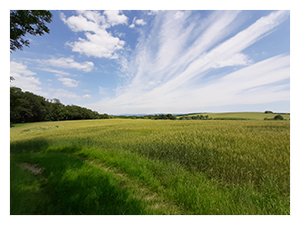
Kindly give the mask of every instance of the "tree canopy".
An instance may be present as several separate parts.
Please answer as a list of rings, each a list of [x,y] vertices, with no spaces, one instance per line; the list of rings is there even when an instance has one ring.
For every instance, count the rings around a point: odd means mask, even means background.
[[[22,92],[21,88],[14,87],[10,87],[10,118],[11,124],[16,123],[30,122],[47,121],[71,120],[88,119],[107,119],[110,117],[106,114],[102,114],[102,115],[95,111],[78,106],[74,105],[69,105],[65,106],[57,99],[48,100],[41,96],[39,96],[29,92]]]
[[[52,12],[45,10],[11,10],[10,13],[10,51],[14,51],[17,49],[22,50],[24,45],[28,47],[30,43],[29,44],[29,40],[24,40],[25,35],[28,34],[36,36],[37,35],[42,35],[45,33],[49,33],[50,29],[44,24],[52,22]]]

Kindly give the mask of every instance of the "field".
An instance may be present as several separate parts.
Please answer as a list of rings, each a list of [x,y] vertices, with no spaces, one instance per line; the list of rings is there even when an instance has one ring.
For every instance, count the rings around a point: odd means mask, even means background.
[[[189,115],[189,116],[204,115],[202,116],[208,115],[210,119],[211,118],[213,119],[224,118],[230,119],[234,118],[238,119],[257,120],[264,120],[265,118],[272,119],[278,114],[276,113],[272,113],[254,112],[230,112],[226,113],[197,113]],[[290,119],[290,115],[288,114],[281,114],[285,120],[289,120]]]
[[[11,128],[10,171],[10,214],[61,214],[78,215],[83,214],[136,215],[140,214],[145,215],[177,214],[186,215],[194,214],[199,215],[254,215],[258,214],[271,215],[290,214],[290,121],[273,121],[247,120],[231,121],[219,120],[189,121],[170,120],[162,121],[154,120],[110,119],[108,120],[91,120],[29,123]]]

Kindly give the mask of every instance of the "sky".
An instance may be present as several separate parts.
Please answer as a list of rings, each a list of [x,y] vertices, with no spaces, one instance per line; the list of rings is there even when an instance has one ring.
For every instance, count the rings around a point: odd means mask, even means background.
[[[1,9],[1,19],[6,35],[1,35],[4,72],[1,89],[5,94],[6,106],[9,107],[8,76],[9,72],[17,79],[9,85],[19,86],[25,91],[29,91],[49,99],[58,98],[65,104],[75,104],[96,110],[100,113],[118,114],[155,113],[169,112],[174,113],[198,112],[255,111],[271,110],[283,112],[298,111],[299,73],[297,69],[300,49],[298,27],[300,21],[299,6],[294,0],[277,1],[271,0],[263,0],[241,1],[237,0],[185,1],[152,0],[148,1],[121,0],[99,1],[90,0],[69,2],[56,0],[48,1],[25,1],[15,0],[6,3]],[[30,48],[24,47],[23,51],[8,53],[9,9],[53,9],[53,22],[49,24],[50,34],[36,37],[28,36],[31,42]],[[273,224],[283,224],[288,220],[299,221],[299,214],[293,212],[299,210],[299,192],[292,191],[300,189],[296,173],[291,173],[291,196],[295,201],[291,201],[292,213],[290,217],[271,217]],[[291,135],[291,171],[299,171],[299,141],[297,128],[300,124],[296,113],[292,118]],[[270,222],[270,217],[247,217],[247,219],[232,216],[230,222],[236,224],[244,223],[248,224]],[[101,11],[90,13],[81,13],[70,9],[121,9],[116,20]],[[9,119],[6,126],[2,126],[6,149],[9,149],[9,134],[7,130]],[[191,9],[206,9],[210,11],[150,11],[149,9],[170,9],[174,10]],[[3,157],[2,171],[9,171],[8,155],[10,151],[5,151],[8,157]],[[209,222],[224,223],[224,217],[208,217]],[[180,223],[186,222],[187,217],[177,217],[171,222]],[[81,224],[86,222],[87,217],[77,218],[71,222]],[[153,225],[153,219],[163,220],[162,216],[151,218],[145,222]],[[46,223],[58,222],[55,217],[47,218]],[[9,202],[9,188],[2,196]],[[5,204],[2,211],[9,215],[9,207]],[[211,11],[216,10],[246,9],[243,11]],[[109,220],[118,218],[124,224],[124,217],[108,217]],[[9,118],[9,110],[6,110],[4,118]],[[289,11],[264,11],[272,9]],[[172,217],[165,217],[168,223]],[[20,217],[22,224],[27,221]],[[67,9],[62,12],[56,9]],[[135,221],[130,217],[130,223]],[[143,9],[146,11],[132,11]]]
[[[246,111],[263,112],[268,109],[277,112],[290,112],[290,11],[256,10],[191,10],[102,10],[98,11],[72,10],[51,10],[53,21],[48,26],[51,32],[42,36],[26,36],[30,42],[30,46],[10,53],[10,75],[16,79],[9,84],[49,99],[57,98],[65,105],[79,105],[96,111],[115,115],[126,114],[184,113],[197,112],[241,112]]]

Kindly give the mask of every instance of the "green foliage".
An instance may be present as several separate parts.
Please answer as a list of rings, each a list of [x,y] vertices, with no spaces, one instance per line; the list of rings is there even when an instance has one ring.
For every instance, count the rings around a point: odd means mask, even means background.
[[[31,123],[11,129],[11,166],[26,162],[35,165],[42,169],[42,179],[32,177],[22,181],[16,188],[11,188],[11,210],[23,209],[22,214],[31,214],[28,204],[38,209],[35,214],[143,214],[232,214],[268,214],[276,215],[290,213],[290,121],[219,121],[215,120],[201,121],[170,121],[114,119],[108,120],[64,121],[55,122]],[[34,193],[24,192],[31,180],[40,184]],[[15,185],[19,178],[18,173],[23,173],[12,169],[11,185]],[[116,200],[112,203],[102,200],[107,196]],[[50,207],[51,211],[47,211],[46,205]]]
[[[229,120],[233,119],[234,120],[240,119],[245,120],[245,119],[252,120],[264,120],[264,118],[272,118],[273,120],[274,115],[270,113],[267,114],[263,112],[225,112],[221,113],[204,113],[210,117],[208,118],[214,119],[225,118]],[[279,114],[283,116],[285,120],[289,120],[290,116],[290,113],[277,113],[275,114]],[[202,114],[186,114],[184,115],[178,115],[176,116],[180,118],[179,119],[182,117],[188,117],[200,115]]]
[[[154,115],[138,116],[114,116],[114,118],[127,119],[145,119],[162,120],[176,120],[176,117],[171,114],[160,114],[158,115]]]
[[[263,113],[269,114],[268,113],[272,114],[273,112],[268,110]]]
[[[168,115],[162,114],[158,114],[160,115],[155,115],[151,118],[157,120],[174,120],[177,118],[171,114],[166,114]]]
[[[250,120],[247,118],[241,118],[227,117],[217,117],[213,119],[216,120]]]
[[[22,92],[21,88],[14,87],[10,87],[10,119],[11,123],[20,123],[31,122],[50,121],[70,120],[89,119],[107,119],[110,117],[106,114],[100,115],[98,112],[88,109],[74,105],[69,105],[65,106],[57,99],[47,100],[43,97],[34,94],[29,92]]]
[[[279,115],[274,116],[274,118],[267,118],[267,117],[263,119],[266,120],[284,120],[284,117],[282,115],[278,114]]]
[[[84,214],[88,215],[97,214],[95,215],[104,214],[112,215],[119,214],[144,214],[144,205],[139,201],[132,197],[131,193],[124,187],[120,187],[120,183],[113,174],[87,162],[83,159],[70,155],[66,155],[58,153],[49,153],[45,154],[20,155],[12,157],[11,184],[11,215],[25,214],[48,214],[65,215]],[[20,168],[21,163],[24,159],[29,162],[34,163],[38,162],[39,166],[43,167],[43,171],[44,177],[40,175],[33,175],[30,171]],[[20,160],[21,155],[25,158]]]
[[[281,117],[283,116],[279,114],[275,116],[274,119],[275,120],[283,120],[285,118]]]
[[[10,50],[14,51],[18,49],[22,50],[23,46],[24,45],[28,47],[30,43],[29,44],[29,40],[24,40],[25,35],[29,34],[34,36],[38,35],[42,35],[50,32],[49,28],[44,24],[52,22],[52,15],[50,11],[44,10],[11,10],[10,13]]]
[[[183,116],[178,119],[181,120],[210,120],[211,118],[210,119],[208,115],[202,116],[204,115],[196,115],[194,116]]]

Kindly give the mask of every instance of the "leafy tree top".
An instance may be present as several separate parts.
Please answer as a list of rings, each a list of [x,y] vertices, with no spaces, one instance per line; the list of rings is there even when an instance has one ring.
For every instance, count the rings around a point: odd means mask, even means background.
[[[10,51],[14,51],[17,49],[22,50],[24,45],[28,47],[30,43],[29,44],[29,40],[24,40],[24,35],[28,34],[36,36],[37,35],[42,35],[50,32],[49,28],[44,24],[52,22],[52,15],[50,11],[44,10],[11,10],[10,13]]]
[[[274,119],[275,120],[284,120],[284,118],[282,117],[283,116],[279,114],[275,116]]]

